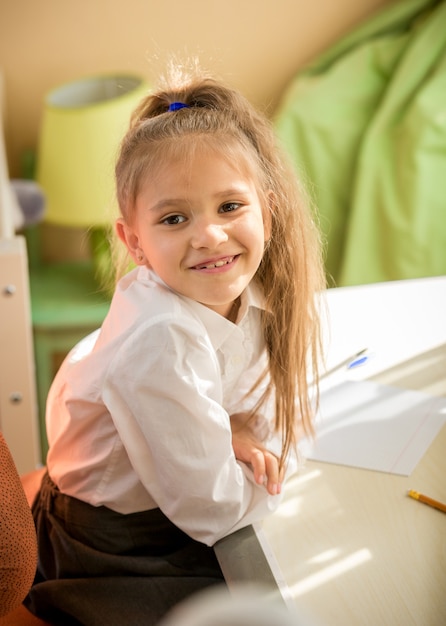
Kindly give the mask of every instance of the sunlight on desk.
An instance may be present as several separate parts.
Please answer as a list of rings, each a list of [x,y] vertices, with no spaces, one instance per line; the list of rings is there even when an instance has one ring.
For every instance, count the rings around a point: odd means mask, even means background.
[[[364,562],[370,560],[372,557],[368,549],[364,549],[358,551],[327,566],[325,568],[295,584],[290,589],[293,597],[297,598],[305,593],[314,589],[332,580],[338,576],[355,568]],[[320,558],[316,557],[312,562],[318,562]]]

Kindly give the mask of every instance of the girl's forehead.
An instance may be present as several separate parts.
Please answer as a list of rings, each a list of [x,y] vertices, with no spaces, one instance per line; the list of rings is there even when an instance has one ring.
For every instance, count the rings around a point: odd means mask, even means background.
[[[152,166],[147,174],[156,177],[162,173],[163,169],[173,166],[181,166],[186,170],[192,167],[197,158],[208,158],[222,161],[248,178],[259,181],[259,169],[254,154],[237,139],[217,136],[187,136],[175,141],[167,141],[164,146],[160,146],[157,158],[152,160]]]

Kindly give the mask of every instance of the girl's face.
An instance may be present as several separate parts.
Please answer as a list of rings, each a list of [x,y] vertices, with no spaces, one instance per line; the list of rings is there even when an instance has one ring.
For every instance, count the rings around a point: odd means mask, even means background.
[[[270,236],[270,218],[267,209],[263,210],[253,179],[216,153],[205,150],[195,152],[194,156],[166,163],[159,171],[155,181],[152,177],[143,185],[137,198],[133,222],[127,225],[121,217],[117,222],[117,232],[137,264],[146,264],[173,290],[206,306],[224,316],[228,316],[233,303],[251,281],[262,259],[265,242]]]

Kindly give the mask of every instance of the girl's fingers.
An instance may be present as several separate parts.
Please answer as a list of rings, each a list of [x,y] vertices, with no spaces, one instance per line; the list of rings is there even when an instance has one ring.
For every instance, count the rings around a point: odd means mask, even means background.
[[[255,480],[257,484],[264,484],[265,480],[266,467],[265,462],[265,455],[262,451],[258,450],[252,454],[251,460],[251,464],[253,469],[254,475]]]
[[[266,451],[264,455],[266,473],[267,481],[267,488],[268,492],[272,495],[280,494],[281,490],[281,476],[279,472],[279,462],[276,456]]]

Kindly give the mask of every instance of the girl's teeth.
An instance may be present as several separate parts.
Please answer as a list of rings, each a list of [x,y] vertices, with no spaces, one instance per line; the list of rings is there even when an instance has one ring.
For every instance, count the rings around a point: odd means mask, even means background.
[[[203,269],[210,269],[223,266],[233,261],[233,257],[232,257],[225,260],[221,260],[209,265],[204,265],[199,268]]]

